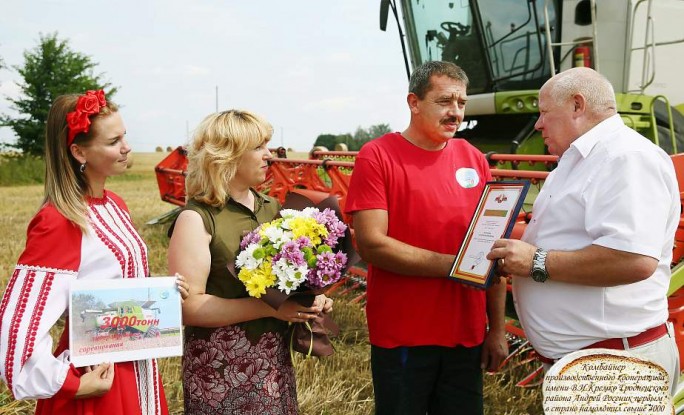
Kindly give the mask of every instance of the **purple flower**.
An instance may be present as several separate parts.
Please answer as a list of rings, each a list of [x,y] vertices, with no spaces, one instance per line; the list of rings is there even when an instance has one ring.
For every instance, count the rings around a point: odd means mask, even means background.
[[[313,246],[309,238],[304,236],[301,236],[295,241],[300,248],[300,249],[306,247],[312,248]]]
[[[313,216],[316,221],[324,225],[328,231],[328,235],[325,239],[324,242],[332,248],[336,246],[339,238],[343,237],[347,227],[337,216],[333,210],[326,208],[324,211],[315,213]]]
[[[309,286],[313,288],[321,288],[332,284],[340,279],[342,270],[346,264],[347,260],[346,254],[339,252],[334,254],[329,252],[324,252],[316,256],[317,260],[316,267],[309,272],[307,276]]]
[[[261,236],[259,235],[259,231],[260,227],[246,234],[243,238],[240,243],[240,249],[243,250],[249,245],[253,243],[257,243],[261,241]]]
[[[284,258],[291,264],[297,266],[305,264],[304,255],[300,249],[300,245],[295,241],[291,241],[283,244],[279,253],[274,256],[273,261],[275,264],[280,258]],[[304,239],[309,240],[305,238],[298,238],[300,239]]]
[[[337,221],[336,223],[332,223],[328,228],[329,233],[324,242],[330,246],[334,248],[337,244],[339,239],[343,237],[347,228],[347,227],[342,221]]]

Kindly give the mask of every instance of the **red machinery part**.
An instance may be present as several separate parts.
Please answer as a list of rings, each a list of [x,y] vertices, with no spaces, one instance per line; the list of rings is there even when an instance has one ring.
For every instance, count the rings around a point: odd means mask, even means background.
[[[179,206],[184,206],[186,201],[185,198],[185,178],[187,170],[187,152],[181,145],[174,150],[155,167],[155,171],[161,198],[164,201]]]
[[[278,157],[271,160],[266,180],[259,190],[279,199],[282,204],[289,192],[305,189],[327,196],[336,195],[340,200],[340,207],[343,212],[350,178],[353,170],[353,160],[357,152],[340,152],[312,151],[308,160],[285,159],[283,151],[271,150]],[[185,205],[185,189],[184,185],[187,168],[187,151],[182,147],[178,147],[159,163],[155,168],[161,199],[178,206]],[[668,298],[669,306],[669,320],[674,324],[677,343],[680,351],[680,360],[684,362],[684,288],[681,288]],[[549,168],[557,162],[557,157],[546,155],[488,154],[488,158],[493,167],[507,163],[515,167],[522,163],[534,164],[540,162]],[[548,171],[514,170],[491,168],[492,175],[498,179],[526,179],[539,186],[548,175]],[[346,292],[365,286],[366,271],[362,268],[354,267],[349,276],[351,288],[344,288],[341,283],[331,287],[331,291]],[[677,263],[684,259],[684,214],[680,219],[673,252],[673,263]],[[672,156],[680,189],[684,189],[684,154]],[[520,238],[529,219],[529,214],[524,213],[519,216],[512,233],[513,238]],[[354,297],[354,302],[364,301],[366,292]],[[343,214],[343,219],[347,224],[351,223],[351,218]],[[520,329],[511,335],[524,336],[524,332]],[[679,194],[684,201],[684,193]],[[530,377],[529,382],[535,384]]]
[[[573,52],[573,67],[591,67],[591,50],[589,46],[581,45],[575,48]]]

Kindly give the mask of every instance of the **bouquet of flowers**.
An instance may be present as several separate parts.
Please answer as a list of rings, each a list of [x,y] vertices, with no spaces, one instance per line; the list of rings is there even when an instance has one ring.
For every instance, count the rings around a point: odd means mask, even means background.
[[[249,295],[261,299],[277,310],[289,296],[296,295],[295,299],[302,305],[309,306],[313,303],[314,295],[321,289],[338,281],[346,268],[348,261],[347,253],[341,252],[348,243],[341,243],[346,236],[347,227],[337,216],[334,210],[326,208],[322,211],[315,207],[307,207],[302,210],[286,209],[281,210],[280,217],[261,225],[243,238],[235,264],[239,271],[237,278],[244,283]],[[339,329],[327,315],[320,314],[311,322],[292,324],[288,332],[291,353],[297,351],[308,356],[328,356],[334,352],[327,334],[337,335]]]
[[[239,269],[238,279],[244,283],[250,296],[258,298],[265,294],[267,288],[274,288],[287,295],[300,289],[316,290],[338,282],[347,263],[347,255],[340,251],[334,252],[340,239],[344,237],[347,227],[331,209],[327,208],[322,211],[314,207],[308,207],[300,211],[289,209],[280,210],[280,218],[263,224],[245,236],[241,243],[241,250],[236,260],[236,265]]]

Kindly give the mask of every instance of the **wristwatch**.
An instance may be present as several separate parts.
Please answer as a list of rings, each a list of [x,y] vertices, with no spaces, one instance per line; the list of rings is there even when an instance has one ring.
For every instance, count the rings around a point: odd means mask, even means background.
[[[532,270],[531,268],[530,276],[534,281],[542,283],[546,281],[549,277],[548,273],[546,269],[546,259],[548,252],[542,249],[543,248],[538,248],[535,252],[533,259]]]

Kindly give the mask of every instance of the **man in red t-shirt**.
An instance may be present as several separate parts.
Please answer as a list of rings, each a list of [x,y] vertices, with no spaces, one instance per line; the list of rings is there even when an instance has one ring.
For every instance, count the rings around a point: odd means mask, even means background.
[[[462,241],[486,181],[491,180],[488,164],[482,153],[465,141],[453,138],[464,116],[468,79],[463,70],[454,64],[445,62],[429,62],[415,69],[411,77],[407,101],[411,114],[410,126],[403,132],[387,134],[364,145],[356,159],[345,209],[352,214],[358,248],[362,257],[369,265],[367,293],[367,316],[369,329],[376,414],[483,414],[482,369],[495,370],[506,355],[508,349],[504,331],[505,283],[494,284],[486,291],[471,288],[447,278],[457,250]]]

